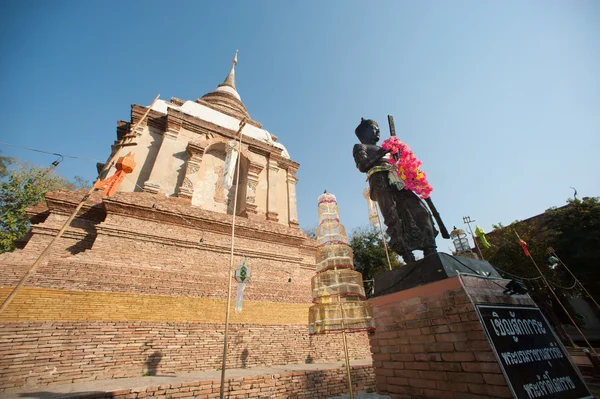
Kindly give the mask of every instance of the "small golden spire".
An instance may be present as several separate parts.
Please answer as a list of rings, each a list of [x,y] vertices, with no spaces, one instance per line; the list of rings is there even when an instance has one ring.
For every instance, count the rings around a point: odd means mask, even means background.
[[[236,89],[235,82],[235,65],[237,64],[238,50],[236,50],[236,52],[232,61],[232,65],[230,71],[228,75],[222,84],[218,85],[221,86],[229,86],[233,88],[234,89]]]

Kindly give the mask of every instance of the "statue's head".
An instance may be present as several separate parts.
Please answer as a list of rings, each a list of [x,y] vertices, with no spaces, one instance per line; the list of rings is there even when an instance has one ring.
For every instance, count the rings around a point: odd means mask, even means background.
[[[374,120],[366,119],[361,118],[361,122],[355,130],[355,133],[359,140],[363,144],[376,144],[379,140],[380,136],[380,132],[378,124]]]

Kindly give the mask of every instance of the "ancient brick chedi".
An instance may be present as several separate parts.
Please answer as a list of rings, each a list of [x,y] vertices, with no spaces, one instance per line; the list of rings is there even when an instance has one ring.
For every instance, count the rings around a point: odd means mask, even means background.
[[[157,101],[137,131],[130,131],[148,107],[132,105],[131,122],[118,122],[117,137],[132,134],[137,145],[113,150],[134,153],[137,166],[113,197],[107,197],[100,191],[91,196],[44,263],[0,317],[0,390],[53,383],[213,369],[220,367],[223,339],[234,188],[222,184],[227,159],[241,119],[245,119],[240,164],[235,250],[236,264],[246,255],[254,277],[246,288],[243,313],[231,315],[228,367],[334,361],[343,357],[342,343],[327,336],[308,336],[306,315],[311,304],[311,277],[315,268],[316,241],[309,239],[298,227],[295,191],[299,164],[291,160],[286,148],[250,117],[235,87],[234,67],[219,88],[195,101]],[[33,227],[17,251],[0,255],[0,297],[6,297],[80,201],[83,192],[56,192],[47,194],[46,204],[29,209]],[[362,333],[349,336],[352,359],[370,357],[366,336]]]

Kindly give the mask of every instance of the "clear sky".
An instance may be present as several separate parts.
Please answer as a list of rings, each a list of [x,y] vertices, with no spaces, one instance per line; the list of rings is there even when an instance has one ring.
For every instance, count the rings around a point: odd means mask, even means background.
[[[468,214],[488,231],[493,223],[523,219],[564,203],[576,186],[580,196],[600,196],[600,1],[549,1],[226,1],[9,1],[0,4],[0,113],[3,124],[0,141],[105,161],[114,140],[117,119],[129,120],[131,103],[148,105],[156,95],[193,100],[214,89],[225,78],[235,49],[241,50],[236,71],[238,90],[251,116],[279,138],[300,165],[298,189],[299,219],[303,228],[317,225],[316,197],[325,189],[337,195],[341,220],[349,230],[367,224],[367,205],[361,193],[367,184],[353,163],[354,129],[362,117],[378,120],[385,139],[389,134],[385,115],[394,114],[398,137],[407,143],[421,160],[434,190],[432,197],[449,230]],[[58,171],[71,179],[75,174],[94,181],[95,163],[66,159]],[[0,146],[4,154],[49,166],[55,157]],[[439,250],[447,250],[451,242],[438,240]]]

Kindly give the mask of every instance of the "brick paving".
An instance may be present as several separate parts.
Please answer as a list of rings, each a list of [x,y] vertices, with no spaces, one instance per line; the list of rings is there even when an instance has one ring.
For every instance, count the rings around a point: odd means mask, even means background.
[[[22,398],[26,399],[87,398],[98,398],[143,397],[160,396],[163,390],[175,390],[187,387],[198,387],[196,391],[188,389],[190,397],[201,398],[208,397],[213,398],[214,391],[218,392],[221,370],[212,370],[161,376],[152,376],[89,381],[69,384],[53,384],[0,393],[1,399],[13,399]],[[309,381],[314,382],[310,375],[315,375],[321,379],[332,372],[340,377],[336,384],[340,394],[347,389],[347,382],[342,380],[345,376],[344,362],[316,364],[295,364],[276,366],[226,370],[226,377],[234,388],[231,393],[235,393],[235,397],[243,397],[245,391],[252,391],[257,388],[247,386],[255,381],[260,384],[260,389],[265,391],[266,398],[288,397],[267,392],[264,381],[260,377],[273,381],[276,386],[278,380],[290,380],[290,376],[295,377],[307,375]],[[350,361],[353,371],[353,380],[360,390],[373,390],[374,382],[370,359]],[[300,398],[326,398],[326,392],[314,394],[297,392]],[[362,396],[355,395],[355,399],[376,399],[380,396],[366,396],[363,392]],[[289,390],[283,383],[279,390],[285,389]],[[329,385],[324,389],[332,389]],[[297,387],[299,381],[294,381]]]

